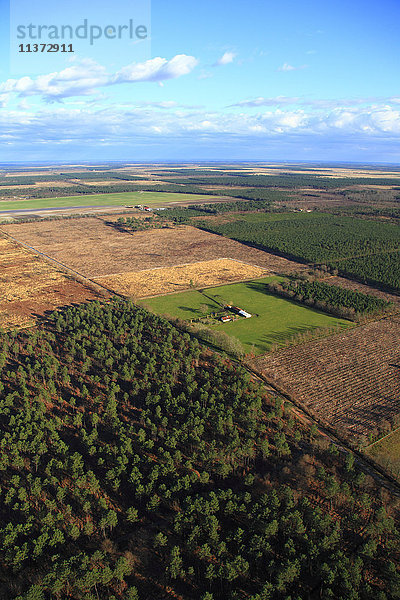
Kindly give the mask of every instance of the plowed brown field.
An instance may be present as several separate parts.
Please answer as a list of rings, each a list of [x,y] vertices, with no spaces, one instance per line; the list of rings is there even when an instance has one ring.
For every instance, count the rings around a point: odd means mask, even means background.
[[[338,335],[306,344],[288,348],[262,357],[254,361],[254,367],[276,383],[319,418],[329,423],[343,433],[355,439],[367,435],[380,422],[400,412],[400,317],[393,317],[359,327]]]

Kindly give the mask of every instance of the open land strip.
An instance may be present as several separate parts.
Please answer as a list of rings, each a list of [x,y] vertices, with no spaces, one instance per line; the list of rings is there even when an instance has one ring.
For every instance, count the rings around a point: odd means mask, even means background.
[[[137,191],[132,192],[89,194],[83,194],[71,196],[48,198],[37,198],[5,200],[0,200],[0,213],[15,210],[49,210],[54,208],[77,207],[81,208],[93,206],[97,207],[100,206],[106,207],[132,205],[137,204],[148,205],[154,208],[171,205],[188,205],[192,204],[220,202],[232,200],[232,198],[208,195],[204,194],[188,194],[182,193]]]

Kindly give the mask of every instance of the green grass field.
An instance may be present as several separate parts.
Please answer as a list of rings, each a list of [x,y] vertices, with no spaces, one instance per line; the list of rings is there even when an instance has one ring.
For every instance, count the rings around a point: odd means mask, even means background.
[[[219,305],[213,299],[238,306],[254,315],[249,319],[242,318],[237,321],[212,325],[211,328],[222,331],[239,339],[244,346],[246,351],[261,354],[268,351],[272,344],[283,344],[290,336],[320,327],[326,328],[338,326],[345,327],[353,326],[351,322],[300,305],[292,301],[274,296],[265,292],[265,283],[277,279],[276,277],[268,277],[244,283],[234,284],[211,288],[204,290],[206,296],[198,291],[191,291],[143,300],[140,302],[155,313],[169,315],[187,320],[200,317],[204,314],[206,308],[201,309],[202,305],[207,307],[209,313],[220,310]]]
[[[82,195],[51,198],[43,198],[24,200],[0,201],[0,212],[11,210],[46,209],[58,208],[100,206],[122,206],[140,204],[148,205],[155,208],[177,202],[189,202],[193,203],[208,202],[213,202],[217,199],[210,195],[158,192],[128,192],[124,193],[113,193]]]

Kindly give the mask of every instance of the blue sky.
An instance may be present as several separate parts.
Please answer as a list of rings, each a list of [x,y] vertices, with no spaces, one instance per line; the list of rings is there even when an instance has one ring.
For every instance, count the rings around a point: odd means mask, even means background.
[[[0,125],[0,161],[29,160],[245,160],[304,160],[400,163],[400,70],[398,32],[400,2],[393,0],[323,3],[312,0],[251,1],[231,0],[192,2],[180,0],[152,0],[150,22],[145,1],[85,2],[71,0],[66,7],[41,0],[34,4],[34,13],[26,0],[11,0],[11,65],[7,56],[10,39],[7,15],[8,2],[1,0]],[[148,40],[100,40],[91,45],[86,41],[73,40],[76,51],[73,55],[56,53],[31,55],[14,53],[20,40],[16,40],[15,23],[80,24],[84,19],[102,26],[124,23],[131,17],[138,24],[145,20],[149,33]]]

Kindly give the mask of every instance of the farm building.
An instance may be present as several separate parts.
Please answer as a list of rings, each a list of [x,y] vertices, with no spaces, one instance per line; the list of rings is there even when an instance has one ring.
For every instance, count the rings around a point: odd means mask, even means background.
[[[228,316],[222,316],[220,319],[223,323],[228,322],[232,320],[232,317]]]
[[[140,205],[135,205],[135,207],[134,208],[145,211],[149,212],[153,210],[151,207],[144,205],[138,204]]]
[[[242,316],[246,318],[250,318],[252,315],[239,307],[231,305],[226,305],[226,308],[231,310]]]

